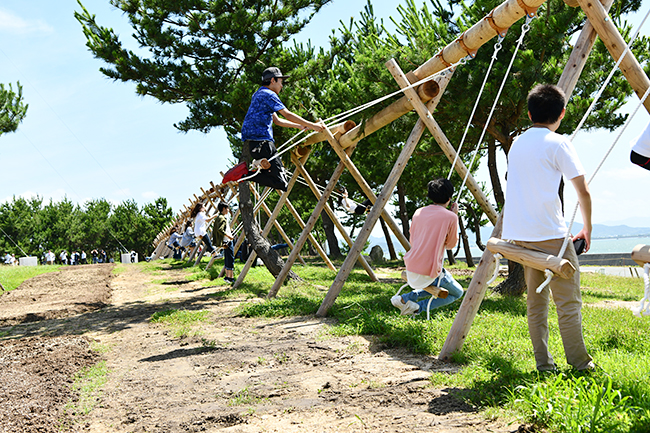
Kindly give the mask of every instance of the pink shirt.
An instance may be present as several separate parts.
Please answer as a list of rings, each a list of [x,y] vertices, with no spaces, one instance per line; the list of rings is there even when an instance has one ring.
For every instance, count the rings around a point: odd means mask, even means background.
[[[444,250],[454,248],[458,241],[458,218],[456,214],[438,205],[431,205],[417,209],[413,217],[410,232],[411,248],[404,257],[407,271],[436,278],[441,271],[444,257]]]

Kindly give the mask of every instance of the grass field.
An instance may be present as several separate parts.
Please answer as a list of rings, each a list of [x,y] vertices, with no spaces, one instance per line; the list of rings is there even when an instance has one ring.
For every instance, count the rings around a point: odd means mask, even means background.
[[[18,266],[0,265],[0,282],[6,291],[12,290],[19,286],[24,281],[37,275],[58,270],[60,267],[59,265],[43,266]]]

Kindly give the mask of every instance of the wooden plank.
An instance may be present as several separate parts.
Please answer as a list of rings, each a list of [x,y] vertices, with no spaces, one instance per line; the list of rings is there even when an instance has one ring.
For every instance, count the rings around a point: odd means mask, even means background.
[[[545,253],[532,250],[492,237],[487,241],[487,248],[493,253],[498,253],[507,259],[544,272],[547,268],[557,275],[565,279],[569,279],[575,274],[576,270],[569,260]]]

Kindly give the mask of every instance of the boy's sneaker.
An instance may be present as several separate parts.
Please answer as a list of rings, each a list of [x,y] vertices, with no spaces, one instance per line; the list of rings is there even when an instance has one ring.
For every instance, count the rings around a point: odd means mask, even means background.
[[[419,305],[416,303],[412,301],[407,301],[407,302],[401,312],[401,315],[414,315],[418,313],[419,311]]]
[[[236,279],[228,277],[224,277],[224,280],[229,283],[234,283]]]
[[[400,295],[396,295],[391,298],[391,304],[395,307],[399,309],[401,313],[406,306],[406,304],[402,302],[402,298]]]

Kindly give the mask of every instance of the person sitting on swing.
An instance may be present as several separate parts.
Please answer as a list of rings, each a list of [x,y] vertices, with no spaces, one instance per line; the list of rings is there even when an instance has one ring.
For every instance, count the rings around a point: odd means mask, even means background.
[[[340,196],[339,205],[349,213],[359,215],[364,215],[369,209],[373,203],[367,198],[363,203],[360,204],[348,198],[348,192],[346,188],[343,188],[340,192]]]
[[[563,136],[556,133],[565,114],[566,99],[563,90],[554,85],[540,84],[531,90],[527,99],[529,117],[534,125],[515,140],[508,154],[506,198],[503,213],[503,228],[502,237],[522,247],[556,256],[560,251],[568,232],[557,187],[563,176],[570,180],[576,190],[583,219],[583,228],[572,240],[585,239],[585,251],[589,250],[591,239],[591,197],[585,175],[585,171],[571,142]],[[557,311],[559,328],[567,362],[579,371],[595,369],[595,365],[587,352],[582,333],[580,278],[580,268],[573,242],[569,242],[563,257],[571,262],[576,271],[570,279],[555,277],[539,294],[535,291],[545,280],[545,272],[524,265],[524,274],[527,287],[527,319],[537,370],[542,371],[556,371],[556,365],[548,349],[549,328],[548,323],[549,296],[552,292]]]
[[[631,151],[630,158],[631,162],[647,170],[650,170],[650,122],[641,134],[641,135],[631,142]]]
[[[447,305],[463,297],[463,288],[443,266],[444,254],[445,249],[451,249],[455,247],[458,241],[458,203],[450,203],[454,192],[453,184],[447,179],[439,178],[428,182],[428,198],[434,203],[428,206],[417,209],[413,215],[410,231],[411,248],[404,256],[407,279],[410,287],[415,290],[403,295],[396,295],[391,298],[392,305],[399,309],[402,315],[415,315],[427,310],[428,303],[431,296],[428,292],[419,290],[429,286],[444,288],[449,292],[447,297],[432,300],[429,308],[432,309]]]
[[[309,129],[319,132],[324,131],[324,126],[306,120],[288,110],[278,96],[282,89],[285,81],[289,76],[283,75],[279,68],[271,67],[264,70],[262,76],[262,85],[253,96],[242,126],[241,134],[244,145],[249,147],[251,156],[254,160],[254,164],[259,163],[261,169],[251,180],[261,185],[284,191],[286,191],[288,185],[281,160],[277,158],[269,161],[277,152],[274,141],[272,124],[282,127],[304,129]],[[278,114],[285,118],[280,118]]]

